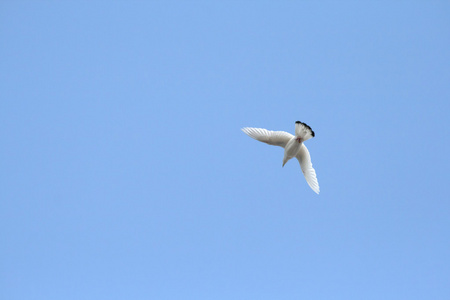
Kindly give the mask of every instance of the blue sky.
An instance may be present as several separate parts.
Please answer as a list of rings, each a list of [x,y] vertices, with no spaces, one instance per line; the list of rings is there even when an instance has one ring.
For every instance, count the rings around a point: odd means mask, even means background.
[[[3,1],[0,5],[0,136],[2,141],[0,149],[0,299],[442,299],[450,298],[449,112],[450,108],[450,3],[444,1],[96,1]],[[297,162],[291,161],[282,169],[283,149],[258,143],[239,130],[246,126],[293,132],[295,120],[310,124],[317,136],[307,142],[322,191],[318,196],[307,186]]]

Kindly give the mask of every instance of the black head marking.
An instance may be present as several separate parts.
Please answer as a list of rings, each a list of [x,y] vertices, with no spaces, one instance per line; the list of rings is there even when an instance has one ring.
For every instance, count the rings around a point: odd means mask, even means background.
[[[311,131],[312,138],[313,137],[315,137],[315,133],[314,132],[308,124],[307,126],[307,124],[300,121],[296,121],[295,123],[297,124],[301,124],[305,126],[305,127]]]

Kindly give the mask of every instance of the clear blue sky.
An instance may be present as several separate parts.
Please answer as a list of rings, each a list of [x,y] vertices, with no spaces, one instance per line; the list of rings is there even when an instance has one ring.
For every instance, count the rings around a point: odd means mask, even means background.
[[[450,299],[450,142],[450,2],[443,1],[2,1],[0,8],[0,199],[0,299],[43,299],[346,299]],[[307,142],[322,191],[318,196],[307,186],[296,160],[282,168],[283,149],[258,143],[239,130],[246,126],[293,132],[295,120],[310,124],[317,136]]]

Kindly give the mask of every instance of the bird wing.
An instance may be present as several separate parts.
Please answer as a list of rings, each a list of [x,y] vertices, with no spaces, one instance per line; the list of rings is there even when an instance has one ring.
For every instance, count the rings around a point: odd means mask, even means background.
[[[316,173],[312,165],[310,154],[307,148],[303,143],[296,157],[300,164],[303,173],[308,184],[312,189],[312,190],[318,194],[319,194],[320,190],[318,182],[316,175]]]
[[[294,136],[288,132],[280,131],[271,131],[261,128],[256,128],[246,127],[241,130],[252,138],[270,145],[280,146],[284,148],[289,140]]]

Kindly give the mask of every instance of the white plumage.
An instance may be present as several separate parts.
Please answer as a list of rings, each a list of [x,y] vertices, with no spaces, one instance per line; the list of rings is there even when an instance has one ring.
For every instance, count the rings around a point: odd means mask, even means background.
[[[313,191],[319,194],[320,190],[315,171],[312,166],[311,159],[308,149],[303,143],[305,141],[315,136],[314,131],[312,131],[311,127],[304,123],[299,121],[297,121],[295,125],[295,136],[287,132],[281,131],[270,131],[265,129],[248,127],[242,128],[242,131],[251,137],[259,141],[272,145],[279,146],[284,148],[283,167],[291,158],[296,157],[300,163],[301,169],[309,186],[311,187]]]

